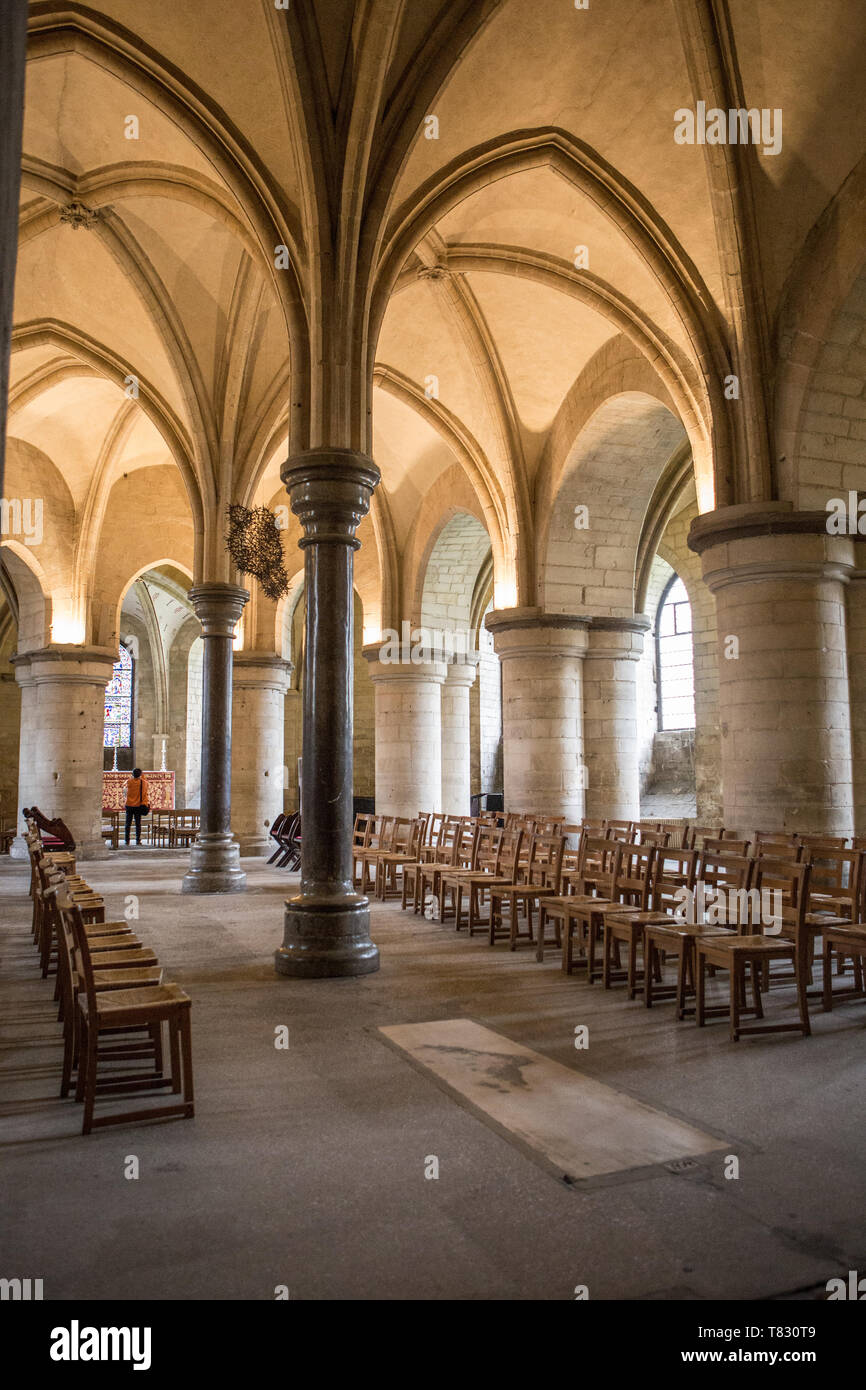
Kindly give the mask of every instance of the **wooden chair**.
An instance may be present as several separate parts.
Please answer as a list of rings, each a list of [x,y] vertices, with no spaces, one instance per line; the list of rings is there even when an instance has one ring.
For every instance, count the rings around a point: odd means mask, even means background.
[[[675,855],[669,851],[659,877],[652,907],[661,914],[654,920],[646,920],[644,942],[646,968],[644,974],[644,1004],[649,1008],[658,1000],[674,998],[676,1002],[676,1017],[679,1022],[692,1010],[685,1002],[695,992],[696,961],[695,944],[699,938],[719,933],[730,936],[732,929],[725,913],[725,924],[707,922],[702,889],[714,894],[721,892],[741,894],[748,891],[755,862],[743,856],[720,855],[692,850]],[[676,985],[665,984],[662,971],[669,955],[677,959]],[[691,898],[683,895],[682,888],[688,888]],[[691,914],[684,910],[689,902],[693,910]]]
[[[490,891],[489,945],[494,945],[498,935],[507,934],[511,951],[516,949],[520,936],[519,920],[522,912],[526,923],[526,933],[530,943],[534,943],[533,914],[534,905],[547,897],[554,897],[559,893],[565,840],[561,835],[547,835],[535,834],[531,840],[530,850],[523,881],[495,885]],[[504,909],[507,903],[508,917],[506,928]]]
[[[630,846],[622,851],[616,883],[617,895],[621,902],[628,903],[634,911],[606,913],[603,917],[603,947],[602,980],[604,988],[610,988],[615,977],[627,979],[629,1001],[634,998],[638,981],[637,962],[638,947],[643,952],[645,917],[648,910],[657,856],[663,855],[665,847],[642,843],[638,846]],[[624,973],[619,966],[619,944],[625,944],[627,948],[627,967]],[[614,951],[617,956],[617,970],[613,964]]]
[[[853,925],[853,913],[843,914],[835,913],[827,903],[824,910],[812,911],[811,883],[814,869],[811,863],[796,863],[783,859],[772,859],[765,855],[756,864],[754,881],[758,891],[775,892],[779,895],[780,917],[775,934],[782,938],[797,944],[800,952],[797,967],[802,973],[806,983],[811,985],[817,935],[831,929]],[[770,988],[769,967],[764,969],[763,988]]]
[[[68,1096],[73,1072],[79,1063],[80,1033],[78,1009],[79,980],[74,964],[74,943],[68,910],[58,908],[57,895],[68,901],[61,884],[48,889],[48,898],[55,916],[58,945],[58,969],[60,1003],[59,1016],[63,1023],[64,1055],[62,1070],[60,1096]],[[89,938],[96,987],[98,991],[151,986],[162,982],[162,971],[153,952],[146,948],[130,948],[121,953],[96,953]],[[150,1037],[155,1055],[157,1039],[151,1031]],[[110,1047],[113,1052],[118,1045],[113,1038]]]
[[[864,963],[866,959],[866,927],[853,924],[849,926],[824,926],[823,931],[823,943],[822,960],[823,966],[822,1001],[825,1012],[832,1010],[834,1003],[840,999],[866,998],[864,987]],[[837,975],[841,975],[848,959],[852,959],[854,971],[854,981],[851,987],[833,990],[833,954],[837,955]]]
[[[845,918],[853,924],[862,921],[862,904],[864,861],[863,851],[832,848],[820,843],[803,843],[803,859],[811,865],[809,913],[827,912]]]
[[[177,848],[187,848],[197,838],[200,824],[200,810],[187,808],[175,812],[171,828],[170,845]]]
[[[359,890],[363,894],[374,891],[378,860],[385,854],[399,852],[405,847],[412,822],[409,817],[386,817],[376,844],[374,835],[369,845],[358,853],[357,857],[361,872]]]
[[[461,832],[462,827],[461,818],[457,816],[447,815],[439,815],[436,829],[422,848],[421,861],[430,863],[443,862],[448,859],[455,840]]]
[[[574,966],[575,943],[581,958],[585,959],[588,936],[587,918],[582,910],[588,901],[613,902],[614,882],[618,872],[623,841],[584,835],[578,866],[574,871],[563,871],[562,884],[566,894],[544,899],[540,906],[537,959],[542,960],[546,943],[546,927],[549,920],[554,926],[555,943],[561,947],[563,957],[562,966],[564,973],[570,974]]]
[[[476,868],[443,869],[441,877],[442,895],[450,890],[454,900],[455,929],[459,931],[463,923],[463,903],[465,897],[467,905],[467,924],[470,937],[478,930],[489,929],[490,919],[481,916],[485,898],[495,887],[516,881],[524,833],[522,829],[510,830],[498,829],[489,841],[481,834]]]
[[[84,1103],[82,1134],[89,1134],[93,1129],[123,1123],[174,1117],[192,1118],[194,1110],[190,1017],[191,999],[179,986],[171,982],[137,988],[98,989],[90,946],[77,909],[67,895],[58,896],[58,908],[65,913],[74,945],[73,964],[78,983],[77,1005],[80,1046],[76,1099]],[[96,1116],[96,1099],[168,1088],[183,1099],[178,1103]],[[152,1038],[152,1046],[100,1049],[100,1040],[107,1037],[110,1044],[122,1033],[144,1031]],[[102,1071],[100,1063],[150,1057],[158,1065],[129,1072]],[[167,1028],[171,1066],[168,1077],[162,1075],[162,1030]]]
[[[653,859],[659,851],[657,847],[614,842],[616,847],[608,878],[603,881],[595,880],[596,894],[577,895],[577,902],[573,907],[569,904],[562,940],[562,970],[569,975],[574,967],[574,948],[577,943],[585,960],[587,983],[594,983],[597,976],[603,977],[605,963],[596,964],[596,948],[602,941],[607,918],[613,914],[622,919],[640,916],[647,906]],[[584,874],[583,883],[588,884],[593,881]]]
[[[428,889],[436,902],[441,900],[441,877],[444,870],[469,867],[473,862],[480,827],[472,824],[470,818],[451,818],[457,821],[443,830],[442,840],[450,839],[450,846],[442,845],[439,851],[440,857],[404,866],[401,901],[401,905],[405,910],[410,889],[412,894],[414,914],[425,914]]]
[[[380,854],[376,861],[375,889],[377,899],[384,901],[387,897],[389,884],[396,896],[398,889],[397,873],[403,874],[407,865],[418,862],[420,851],[426,833],[426,817],[417,817],[406,825],[398,825],[394,835],[393,849]]]
[[[807,1037],[811,1033],[807,996],[807,971],[810,937],[806,922],[811,865],[774,858],[765,853],[755,863],[755,882],[758,893],[780,879],[787,884],[791,915],[786,922],[788,932],[772,936],[761,933],[703,936],[696,938],[696,1022],[703,1027],[708,1017],[728,1014],[731,1040],[735,1042],[747,1034],[796,1031]],[[761,995],[762,979],[769,978],[771,963],[782,960],[791,963],[796,986],[799,1022],[742,1025],[742,1016],[753,1014],[758,1020],[764,1017]],[[727,1007],[707,1007],[705,1000],[705,977],[708,966],[729,971],[729,1003]],[[751,974],[753,1005],[746,1004],[746,970]]]
[[[103,812],[101,837],[111,849],[117,850],[119,845],[120,829],[120,813],[117,811]]]

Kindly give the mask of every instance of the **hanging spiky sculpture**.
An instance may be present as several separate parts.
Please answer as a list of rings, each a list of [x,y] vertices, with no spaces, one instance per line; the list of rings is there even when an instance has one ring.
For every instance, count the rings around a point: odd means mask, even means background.
[[[289,580],[284,566],[282,544],[275,515],[265,506],[251,508],[235,503],[227,508],[229,529],[225,539],[228,551],[238,570],[257,579],[264,593],[275,602],[288,592]]]

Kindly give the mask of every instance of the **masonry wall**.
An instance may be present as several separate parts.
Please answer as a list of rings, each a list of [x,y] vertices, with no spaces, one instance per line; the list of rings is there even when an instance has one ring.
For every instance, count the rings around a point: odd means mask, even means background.
[[[804,402],[797,458],[797,482],[795,505],[806,510],[823,509],[828,498],[841,496],[847,498],[848,489],[866,491],[866,277],[865,273],[859,277],[831,328],[817,361]]]
[[[13,621],[0,641],[0,815],[11,820],[16,816],[17,808],[21,696],[9,658],[16,646],[17,630]]]

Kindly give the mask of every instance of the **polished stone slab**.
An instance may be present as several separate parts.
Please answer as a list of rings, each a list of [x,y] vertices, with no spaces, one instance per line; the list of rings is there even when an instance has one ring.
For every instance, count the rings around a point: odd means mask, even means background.
[[[724,1141],[525,1047],[467,1018],[381,1027],[383,1035],[503,1129],[549,1161],[561,1173],[575,1180],[597,1177],[721,1150]]]

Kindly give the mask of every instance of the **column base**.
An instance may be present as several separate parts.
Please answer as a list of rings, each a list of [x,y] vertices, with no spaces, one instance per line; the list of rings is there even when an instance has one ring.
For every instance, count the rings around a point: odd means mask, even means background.
[[[334,898],[297,896],[285,903],[283,944],[275,953],[275,967],[278,974],[294,978],[352,977],[375,972],[379,967],[379,953],[369,934],[369,904],[367,898],[354,893]]]
[[[239,852],[241,857],[269,857],[275,850],[277,846],[273,839],[265,835],[260,837],[238,837]]]
[[[240,868],[240,856],[239,847],[232,834],[206,834],[199,837],[190,849],[190,868],[182,881],[182,892],[206,894],[227,893],[244,891],[246,886],[246,875]]]
[[[18,835],[12,842],[9,849],[9,855],[11,859],[18,860],[27,860],[29,856],[29,851],[27,843],[22,835]]]

